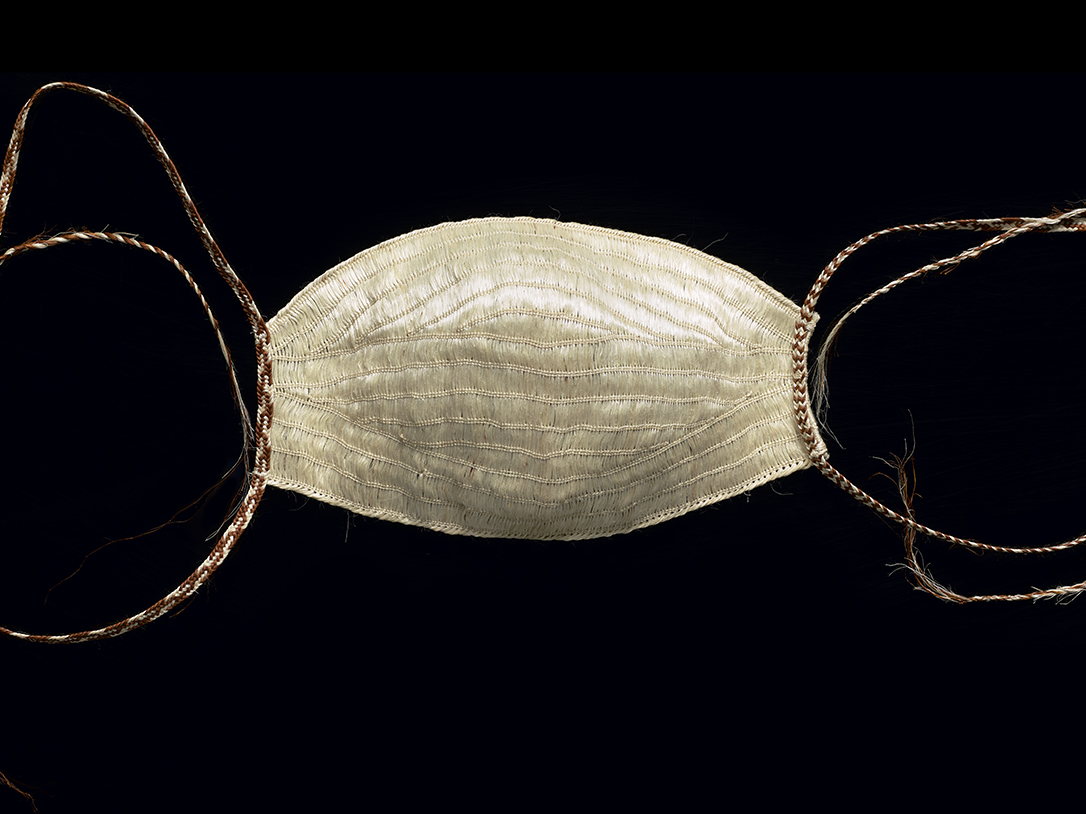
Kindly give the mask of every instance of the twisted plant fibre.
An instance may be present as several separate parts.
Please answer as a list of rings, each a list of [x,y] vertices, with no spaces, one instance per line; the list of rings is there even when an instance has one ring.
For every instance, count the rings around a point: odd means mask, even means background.
[[[173,591],[148,609],[104,628],[60,635],[0,631],[25,640],[68,644],[120,635],[166,614],[198,590],[228,555],[250,521],[268,483],[366,514],[450,533],[526,539],[578,539],[622,533],[669,519],[811,466],[868,507],[905,527],[907,565],[918,587],[953,602],[1071,597],[1086,589],[1086,582],[1014,595],[962,596],[942,586],[919,564],[913,541],[917,533],[978,549],[1024,553],[1063,550],[1086,539],[1032,548],[1002,548],[947,534],[917,523],[907,499],[904,514],[884,506],[832,467],[816,421],[824,381],[825,347],[815,360],[813,401],[808,390],[808,349],[820,293],[846,258],[879,236],[908,231],[964,230],[996,233],[982,244],[918,269],[871,293],[831,328],[828,343],[857,309],[911,279],[961,263],[1026,232],[1086,232],[1086,208],[1042,218],[1005,218],[913,224],[875,232],[846,248],[824,269],[800,307],[741,268],[669,241],[600,228],[531,218],[490,218],[438,225],[385,242],[325,272],[268,322],[212,237],[172,162],[152,130],[126,103],[100,90],[70,82],[40,88],[19,112],[0,176],[0,229],[8,209],[28,111],[44,93],[64,88],[94,97],[132,120],[154,150],[214,265],[237,297],[253,331],[257,368],[256,419],[246,413],[231,355],[210,307],[186,269],[172,255],[138,238],[107,231],[74,231],[20,243],[0,254],[0,264],[26,251],[72,242],[109,241],[151,251],[176,267],[199,298],[221,345],[246,436],[247,490],[206,561]]]

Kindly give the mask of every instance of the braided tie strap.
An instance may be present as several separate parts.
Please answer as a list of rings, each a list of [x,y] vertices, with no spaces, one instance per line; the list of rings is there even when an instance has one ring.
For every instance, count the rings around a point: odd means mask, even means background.
[[[0,175],[0,230],[5,218],[12,191],[28,113],[38,98],[54,90],[67,89],[93,97],[126,116],[142,133],[165,170],[214,266],[239,300],[253,332],[257,362],[257,411],[255,425],[245,409],[233,361],[218,323],[207,301],[192,277],[176,259],[162,249],[128,235],[110,232],[73,231],[48,238],[34,238],[0,253],[0,263],[27,251],[47,248],[66,243],[99,240],[123,244],[151,252],[171,263],[184,277],[197,296],[208,316],[229,369],[232,389],[245,428],[246,446],[254,445],[253,462],[249,472],[247,489],[229,524],[206,559],[174,590],[146,610],[101,628],[59,635],[30,634],[0,627],[0,633],[29,641],[49,643],[73,643],[97,640],[117,636],[142,626],[166,614],[193,595],[226,558],[252,518],[265,490],[270,456],[268,441],[272,410],[271,391],[270,334],[263,318],[249,292],[231,267],[209,231],[185,187],[175,166],[151,128],[128,104],[102,91],[76,83],[60,82],[44,86],[33,94],[18,114]]]
[[[996,546],[951,535],[917,523],[906,500],[906,515],[894,511],[857,486],[829,463],[812,418],[812,406],[808,391],[808,363],[806,350],[816,317],[814,309],[819,297],[833,275],[848,257],[877,238],[896,233],[927,231],[996,231],[995,236],[954,256],[935,261],[900,277],[874,291],[845,313],[829,331],[816,360],[813,414],[824,415],[826,361],[829,350],[846,320],[869,302],[906,282],[938,269],[946,269],[966,260],[972,259],[1012,238],[1029,233],[1058,232],[1086,232],[1086,211],[1085,207],[1043,218],[966,219],[897,226],[872,233],[845,248],[823,270],[808,293],[795,326],[793,346],[793,401],[796,419],[814,466],[835,484],[869,508],[906,528],[906,567],[914,577],[918,588],[946,600],[957,602],[1036,600],[1046,598],[1070,598],[1086,590],[1086,581],[1027,593],[965,596],[939,584],[921,564],[913,545],[916,533],[970,548],[1016,554],[1046,553],[1070,549],[1086,541],[1086,535],[1060,544],[1019,548]],[[903,497],[908,489],[902,484]]]

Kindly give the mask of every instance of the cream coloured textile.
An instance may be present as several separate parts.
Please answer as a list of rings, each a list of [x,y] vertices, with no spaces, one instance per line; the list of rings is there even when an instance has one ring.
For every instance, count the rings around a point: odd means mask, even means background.
[[[321,275],[270,321],[274,391],[269,482],[368,515],[453,533],[519,538],[578,539],[627,532],[727,498],[811,464],[798,430],[793,406],[791,349],[799,308],[744,270],[679,244],[607,229],[529,218],[488,218],[441,225],[407,234],[360,253]]]

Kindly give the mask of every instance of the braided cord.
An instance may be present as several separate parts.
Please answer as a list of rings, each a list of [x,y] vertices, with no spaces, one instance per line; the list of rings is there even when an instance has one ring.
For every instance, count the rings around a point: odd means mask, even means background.
[[[184,185],[175,166],[151,128],[128,104],[102,91],[76,83],[60,82],[43,86],[32,95],[17,116],[0,176],[0,230],[7,213],[29,110],[41,96],[53,90],[66,89],[89,95],[125,115],[142,133],[165,170],[214,266],[239,300],[253,332],[257,363],[257,406],[255,427],[245,409],[233,362],[218,322],[194,279],[176,259],[157,247],[127,235],[109,232],[72,231],[49,238],[35,238],[0,253],[0,263],[23,252],[78,241],[102,240],[124,244],[152,252],[171,263],[185,278],[199,299],[210,320],[229,368],[233,392],[245,429],[247,448],[251,437],[255,447],[253,467],[248,474],[248,487],[229,524],[208,556],[178,587],[146,610],[101,628],[59,635],[28,634],[0,627],[0,633],[24,640],[48,643],[76,643],[118,636],[160,618],[193,595],[226,558],[252,518],[266,488],[270,457],[269,435],[272,417],[270,335],[266,324],[249,292],[231,267],[209,231]]]
[[[953,266],[965,260],[977,258],[984,252],[1012,238],[1032,232],[1086,232],[1086,207],[1043,218],[970,219],[898,226],[872,233],[845,248],[825,268],[815,282],[802,305],[793,340],[793,401],[796,420],[814,466],[841,489],[881,515],[906,527],[907,568],[917,579],[918,587],[941,598],[956,602],[999,601],[1070,597],[1086,591],[1086,582],[1023,593],[963,596],[937,583],[919,561],[912,542],[917,533],[974,549],[1020,554],[1053,552],[1072,548],[1086,541],[1086,535],[1056,545],[1016,548],[991,545],[951,535],[918,523],[907,503],[907,516],[894,511],[857,486],[830,464],[809,411],[807,344],[813,328],[817,300],[835,272],[850,255],[879,237],[900,232],[953,230],[962,231],[997,231],[995,236],[956,255],[933,262],[902,276],[871,293],[842,316],[829,332],[816,361],[814,406],[820,410],[824,401],[825,383],[824,369],[827,351],[846,319],[869,302],[908,281],[932,271]]]

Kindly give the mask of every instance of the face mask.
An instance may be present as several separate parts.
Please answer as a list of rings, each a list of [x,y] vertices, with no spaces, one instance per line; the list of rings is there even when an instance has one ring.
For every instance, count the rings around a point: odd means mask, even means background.
[[[526,218],[489,218],[424,229],[384,243],[327,271],[270,320],[273,412],[269,482],[364,514],[452,533],[492,537],[573,540],[628,532],[738,494],[811,464],[795,422],[792,394],[792,344],[799,308],[743,270],[675,243],[605,229]]]
[[[119,635],[156,619],[193,594],[225,558],[249,522],[267,485],[292,490],[362,514],[456,534],[510,538],[572,540],[618,534],[655,524],[811,466],[878,513],[905,526],[907,564],[920,588],[953,601],[1069,596],[1086,589],[1086,583],[1020,595],[964,597],[940,585],[920,566],[912,544],[917,533],[976,548],[1019,552],[1060,550],[1083,540],[1035,549],[1004,549],[954,537],[916,523],[909,507],[896,513],[859,489],[832,466],[808,397],[808,349],[819,295],[843,260],[874,238],[895,232],[964,229],[997,233],[973,249],[921,268],[870,294],[831,329],[827,347],[851,313],[909,279],[972,257],[1027,231],[1086,231],[1086,208],[1048,218],[971,220],[901,226],[875,233],[848,247],[822,272],[801,308],[736,265],[668,241],[606,229],[530,218],[492,218],[445,224],[405,235],[363,252],[323,274],[267,322],[215,243],[173,165],[150,128],[123,102],[91,87],[58,82],[38,90],[18,117],[0,181],[0,226],[7,211],[27,112],[41,93],[64,87],[98,98],[134,120],[160,159],[215,266],[240,300],[254,332],[258,372],[256,421],[243,414],[253,445],[247,492],[213,552],[187,580],[148,610],[105,628],[52,637],[0,630],[36,642],[77,642]],[[195,282],[170,254],[129,236],[105,232],[73,232],[21,244],[0,254],[0,263],[23,252],[71,241],[101,240],[125,243],[162,255],[185,276],[219,329]],[[238,405],[244,405],[236,378],[231,376]],[[220,333],[220,344],[232,372],[232,359]]]

